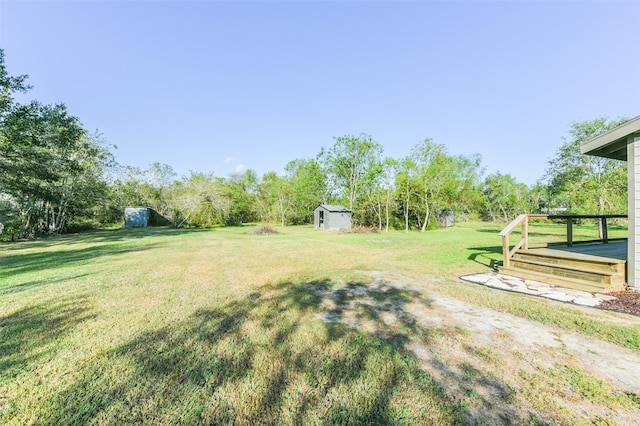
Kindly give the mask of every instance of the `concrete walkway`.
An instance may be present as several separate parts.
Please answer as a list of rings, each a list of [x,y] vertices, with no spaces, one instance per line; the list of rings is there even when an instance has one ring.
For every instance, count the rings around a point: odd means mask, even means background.
[[[609,295],[565,288],[537,281],[508,276],[493,272],[487,272],[461,276],[460,279],[470,282],[504,290],[533,295],[546,298],[585,306],[598,307],[603,300],[614,300],[617,298]]]

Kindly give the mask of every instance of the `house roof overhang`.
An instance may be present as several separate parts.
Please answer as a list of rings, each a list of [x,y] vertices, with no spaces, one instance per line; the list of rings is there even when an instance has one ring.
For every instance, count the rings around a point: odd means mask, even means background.
[[[631,137],[635,136],[640,137],[640,115],[611,130],[587,141],[581,145],[581,153],[596,156],[627,161],[627,145]]]

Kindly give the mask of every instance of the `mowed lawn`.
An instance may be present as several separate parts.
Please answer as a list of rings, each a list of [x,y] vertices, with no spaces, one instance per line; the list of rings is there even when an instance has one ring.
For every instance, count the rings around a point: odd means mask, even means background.
[[[320,316],[324,309],[321,294],[346,286],[368,285],[372,270],[401,275],[407,280],[435,279],[435,291],[460,300],[592,336],[637,351],[640,345],[640,327],[614,323],[542,300],[491,290],[456,280],[462,274],[489,270],[501,257],[500,227],[476,223],[460,224],[453,228],[417,233],[342,234],[315,231],[310,227],[278,227],[279,235],[250,235],[255,226],[201,230],[177,230],[162,228],[99,231],[34,241],[0,244],[0,423],[13,424],[423,424],[465,424],[468,402],[452,398],[403,346],[401,338],[426,339],[431,331],[406,324],[397,325],[392,335],[381,335]],[[377,302],[390,304],[429,296],[396,289],[375,294]],[[549,239],[561,239],[562,225],[540,228]],[[372,321],[383,321],[373,312],[363,312]]]

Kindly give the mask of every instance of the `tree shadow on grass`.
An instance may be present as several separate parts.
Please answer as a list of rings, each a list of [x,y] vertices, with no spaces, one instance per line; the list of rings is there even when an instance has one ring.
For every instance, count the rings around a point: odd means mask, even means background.
[[[1,257],[2,262],[2,266],[0,270],[0,282],[8,278],[14,278],[18,275],[24,273],[30,273],[42,271],[54,271],[57,269],[66,268],[92,262],[99,258],[149,250],[159,245],[159,243],[131,246],[104,244],[99,244],[88,247],[77,249],[60,250],[53,252],[44,251],[40,252],[30,252]]]
[[[19,293],[25,291],[27,291],[31,289],[54,284],[61,282],[67,282],[90,275],[85,273],[52,280],[35,280],[18,284],[11,285],[0,287],[0,295],[7,294]]]
[[[80,323],[92,318],[85,298],[63,298],[36,305],[31,305],[6,315],[0,316],[0,377],[12,378],[31,368],[40,360],[52,357],[59,348],[58,344],[61,338]]]
[[[147,239],[161,237],[171,237],[195,233],[212,232],[212,229],[188,229],[182,228],[178,229],[169,227],[149,227],[145,228],[124,228],[95,230],[71,234],[57,235],[53,235],[31,240],[21,240],[13,242],[1,242],[0,247],[4,250],[8,251],[28,249],[33,248],[44,248],[67,245],[71,243],[111,243],[135,240]]]
[[[496,257],[502,257],[502,246],[489,246],[487,247],[473,247],[466,249],[472,252],[467,259],[484,266],[488,267],[493,270],[497,270],[498,266],[502,265],[502,260],[497,260]]]
[[[263,287],[260,291],[223,305],[199,310],[184,320],[143,334],[113,350],[105,352],[77,376],[81,378],[55,396],[42,421],[49,424],[102,422],[110,423],[199,424],[429,424],[435,425],[476,423],[474,417],[460,407],[458,400],[447,395],[442,386],[420,366],[420,361],[412,352],[411,344],[430,345],[435,335],[433,329],[424,325],[409,307],[431,310],[431,301],[415,291],[383,283],[371,285],[355,282],[337,288],[330,280],[322,279],[301,284],[287,282]],[[444,375],[451,375],[455,367],[428,361]]]

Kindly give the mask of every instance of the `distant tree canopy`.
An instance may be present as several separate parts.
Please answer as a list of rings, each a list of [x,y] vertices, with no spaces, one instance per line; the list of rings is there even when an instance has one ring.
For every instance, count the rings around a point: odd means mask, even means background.
[[[580,146],[586,141],[618,126],[628,120],[624,119],[610,121],[604,118],[598,118],[593,120],[573,123],[569,132],[570,136],[558,150],[554,159],[550,161],[545,178],[548,188],[548,206],[552,208],[557,207],[562,207],[573,213],[625,213],[627,209],[627,162],[580,154]]]
[[[352,210],[358,207],[358,202],[376,185],[378,177],[382,171],[382,146],[369,135],[362,133],[358,137],[350,135],[334,138],[334,145],[328,150],[322,149],[318,157],[320,162],[324,167],[332,183],[333,196],[347,205]]]
[[[22,105],[14,101],[14,93],[29,91],[27,76],[9,76],[4,65],[4,53],[0,48],[0,225],[1,237],[25,238],[47,233],[61,233],[68,230],[122,223],[124,206],[148,206],[162,214],[175,227],[213,227],[260,221],[287,225],[311,223],[314,209],[321,203],[343,204],[353,210],[354,223],[381,229],[427,230],[438,226],[437,215],[444,210],[453,210],[458,218],[505,222],[522,213],[538,213],[560,207],[576,213],[626,213],[626,163],[581,155],[579,146],[587,140],[620,124],[626,120],[611,121],[601,118],[572,124],[567,137],[551,161],[544,177],[532,188],[516,181],[515,177],[497,172],[485,176],[480,155],[451,155],[445,146],[427,138],[417,143],[405,158],[385,158],[382,145],[365,133],[335,137],[331,146],[320,149],[316,158],[291,160],[281,176],[272,170],[259,177],[253,169],[226,177],[217,177],[211,173],[191,172],[189,176],[178,177],[170,165],[154,162],[146,170],[116,164],[109,147],[99,133],[89,134],[76,116],[70,115],[64,105],[44,105],[37,101]]]
[[[521,214],[532,212],[532,207],[528,202],[529,189],[525,184],[519,183],[511,176],[498,173],[494,173],[487,176],[481,188],[481,192],[483,197],[484,202],[482,208],[482,217],[486,220],[497,222],[506,222]]]
[[[98,205],[106,192],[106,185],[101,175],[111,157],[110,152],[100,144],[99,138],[88,134],[76,117],[69,115],[64,105],[44,105],[36,101],[23,105],[16,103],[12,96],[14,92],[28,90],[25,84],[26,76],[8,77],[4,64],[4,53],[0,50],[0,138],[0,191],[4,199],[2,217],[14,227],[19,237],[23,238],[41,232],[61,233],[65,230],[70,219],[79,216]]]

